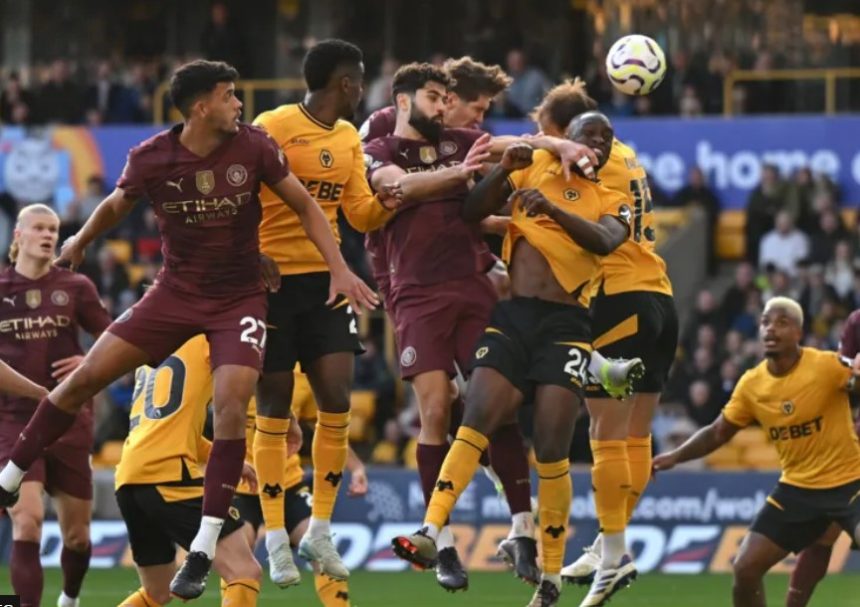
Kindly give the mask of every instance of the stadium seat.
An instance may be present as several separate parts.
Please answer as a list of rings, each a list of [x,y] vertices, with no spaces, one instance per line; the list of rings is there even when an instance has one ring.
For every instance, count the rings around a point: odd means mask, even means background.
[[[720,212],[716,237],[716,246],[718,257],[722,259],[732,260],[744,258],[745,253],[745,236],[746,214],[744,210],[729,210]]]
[[[128,273],[130,284],[133,286],[137,286],[143,278],[146,270],[144,265],[129,263],[126,268]]]
[[[129,264],[132,258],[132,244],[126,240],[114,239],[112,240],[106,240],[106,245],[112,252],[118,263],[122,265],[126,265]]]
[[[114,468],[119,462],[122,452],[124,441],[109,441],[104,443],[99,452],[92,457],[92,466],[95,468]]]
[[[411,438],[405,447],[402,454],[404,465],[407,469],[417,470],[418,467],[417,462],[417,438]]]
[[[398,452],[397,445],[387,440],[381,440],[374,448],[371,455],[371,462],[376,464],[387,465],[396,465],[398,462]]]

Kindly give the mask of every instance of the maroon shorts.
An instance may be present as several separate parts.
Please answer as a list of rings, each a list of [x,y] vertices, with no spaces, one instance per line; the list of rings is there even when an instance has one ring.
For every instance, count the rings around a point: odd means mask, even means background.
[[[22,482],[41,482],[48,493],[52,495],[58,491],[83,500],[93,500],[93,481],[90,454],[93,441],[91,415],[81,414],[66,434],[48,448],[27,470]],[[0,424],[0,466],[4,465],[10,458],[14,446],[26,423],[3,420]]]
[[[470,372],[475,346],[488,324],[496,299],[496,293],[490,280],[483,274],[477,274],[469,277],[426,286],[406,286],[398,288],[392,295],[389,311],[393,317],[400,356],[401,378],[408,379],[427,371],[442,370],[452,377],[456,375],[455,363],[465,376]]]
[[[146,292],[143,298],[111,324],[108,331],[146,352],[150,358],[149,364],[155,367],[193,336],[204,333],[209,341],[211,366],[213,370],[222,365],[229,364],[251,367],[259,371],[262,367],[266,337],[267,298],[265,292],[229,299],[197,296],[181,292],[161,284],[157,284]]]

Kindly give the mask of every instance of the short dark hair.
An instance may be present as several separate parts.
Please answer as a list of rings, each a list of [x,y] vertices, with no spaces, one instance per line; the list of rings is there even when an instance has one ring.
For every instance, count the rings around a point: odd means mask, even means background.
[[[551,89],[545,96],[539,105],[530,113],[530,117],[539,124],[542,118],[546,118],[562,132],[566,131],[572,119],[583,113],[597,109],[598,103],[587,94],[585,83],[577,77],[573,80],[567,80]]]
[[[512,82],[512,78],[506,74],[500,66],[496,65],[491,66],[473,59],[469,56],[465,56],[458,59],[450,59],[445,62],[443,67],[455,82],[451,90],[466,101],[476,101],[481,94],[493,97],[508,88]]]
[[[235,82],[239,77],[238,71],[230,65],[221,61],[195,60],[179,67],[173,75],[170,81],[170,96],[173,103],[184,117],[188,117],[192,103],[199,95],[209,93],[221,82]]]
[[[308,51],[304,58],[302,68],[304,77],[309,91],[317,91],[325,88],[336,71],[338,67],[346,65],[357,65],[363,61],[362,51],[355,45],[342,39],[327,39],[316,44]]]
[[[422,88],[429,82],[436,82],[446,87],[446,89],[451,89],[456,83],[446,70],[442,68],[429,63],[419,63],[415,62],[404,65],[395,72],[392,81],[392,98],[396,101],[397,95],[401,93],[413,94],[418,90]]]

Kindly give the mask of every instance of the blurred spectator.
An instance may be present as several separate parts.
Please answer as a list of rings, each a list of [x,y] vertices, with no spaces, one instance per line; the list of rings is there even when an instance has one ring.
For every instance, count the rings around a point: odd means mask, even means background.
[[[211,6],[209,19],[203,31],[201,39],[201,47],[207,59],[224,61],[235,67],[243,78],[248,78],[252,76],[247,60],[246,46],[242,29],[233,21],[226,2],[216,1]]]
[[[56,59],[51,66],[48,80],[37,90],[34,101],[36,109],[36,118],[33,122],[45,123],[78,124],[82,122],[84,117],[84,96],[82,88],[72,80],[71,69],[68,62],[63,59]]]
[[[691,419],[683,418],[676,418],[670,427],[669,431],[665,434],[660,442],[660,450],[663,452],[675,449],[679,447],[690,438],[692,437],[699,428]],[[701,470],[705,469],[706,465],[704,458],[691,460],[675,467],[675,469],[686,470]]]
[[[828,262],[825,268],[825,281],[834,288],[841,301],[846,301],[853,288],[854,282],[854,270],[852,250],[850,243],[846,240],[841,240],[836,243],[833,259]]]
[[[749,339],[755,339],[758,333],[758,326],[762,310],[761,299],[757,293],[753,292],[748,294],[746,303],[743,311],[734,318],[731,325],[731,330],[736,331]]]
[[[684,328],[681,339],[681,345],[688,353],[694,350],[700,327],[707,324],[715,328],[719,328],[720,324],[720,313],[717,307],[713,293],[709,290],[703,289],[697,295],[695,307]]]
[[[807,167],[802,167],[795,172],[788,188],[789,207],[797,210],[796,223],[797,227],[808,234],[812,234],[818,227],[814,202],[816,191],[811,170]]]
[[[380,74],[370,82],[365,97],[365,103],[367,114],[386,106],[391,105],[392,101],[392,93],[391,88],[392,78],[400,64],[395,58],[387,57],[383,59]]]
[[[687,412],[691,419],[701,427],[708,425],[720,414],[723,404],[715,393],[712,385],[703,380],[698,380],[691,383],[689,386],[687,398],[684,403],[686,407]]]
[[[811,238],[809,257],[811,263],[825,264],[834,257],[836,243],[849,237],[842,224],[841,218],[835,210],[831,209],[827,209],[822,212],[819,218],[819,227],[818,231],[814,232]]]
[[[513,82],[505,94],[504,105],[508,115],[514,117],[525,117],[532,109],[538,105],[547,91],[553,85],[544,72],[537,67],[529,64],[526,54],[520,49],[513,49],[508,52],[506,61],[507,73],[513,78]]]
[[[96,79],[88,88],[86,96],[86,103],[87,111],[91,113],[87,120],[96,119],[98,124],[109,123],[136,123],[142,120],[143,114],[138,93],[134,90],[127,87],[119,81],[108,60],[98,63]]]
[[[776,215],[784,206],[786,186],[780,177],[777,169],[774,165],[766,164],[762,166],[762,175],[761,184],[751,193],[747,203],[746,216],[746,245],[747,259],[754,263],[759,264],[759,247],[762,237],[773,228]]]
[[[777,216],[775,228],[766,234],[761,241],[759,256],[759,267],[763,268],[770,264],[785,271],[792,277],[796,274],[798,262],[807,258],[809,254],[809,238],[802,232],[795,228],[792,215],[787,211],[780,211]]]
[[[683,117],[692,117],[701,116],[703,113],[702,103],[694,87],[690,85],[684,87],[679,102],[679,114]]]
[[[93,175],[88,178],[86,189],[82,196],[76,199],[68,205],[62,218],[63,224],[63,231],[67,231],[67,235],[72,235],[80,229],[96,208],[107,195],[104,178],[100,175]]]
[[[28,124],[32,119],[33,98],[30,92],[23,87],[20,76],[18,72],[12,72],[6,80],[0,92],[0,123],[13,124],[19,125]]]
[[[717,261],[715,243],[716,232],[719,228],[718,222],[721,205],[719,199],[711,188],[707,185],[704,173],[697,165],[693,165],[689,173],[688,183],[676,192],[672,202],[672,206],[687,206],[692,204],[701,206],[706,213],[709,229],[707,234],[708,270],[709,275],[715,275],[717,268]]]
[[[375,392],[376,412],[375,417],[377,436],[382,436],[384,432],[384,425],[394,414],[395,385],[393,376],[375,340],[371,338],[363,341],[365,352],[355,358],[355,371],[353,388],[361,390],[369,390]]]
[[[826,303],[838,301],[838,296],[834,288],[825,282],[824,268],[820,265],[816,264],[809,267],[808,272],[808,284],[801,290],[798,301],[804,312],[804,317],[806,328],[812,327],[814,319],[820,315]]]
[[[94,276],[90,276],[100,293],[106,300],[111,302],[114,313],[122,293],[130,288],[130,283],[127,271],[123,265],[119,264],[113,252],[110,247],[106,246],[98,252],[98,270]]]
[[[139,228],[135,236],[134,245],[134,251],[135,259],[140,262],[153,261],[161,261],[161,238],[158,230],[157,219],[154,211],[151,207],[147,206],[143,212]]]
[[[734,318],[743,311],[751,293],[759,296],[759,290],[755,283],[755,271],[751,263],[745,262],[741,262],[735,269],[734,283],[726,292],[720,306],[720,310],[723,326],[729,326]]]
[[[741,371],[737,363],[731,358],[727,358],[722,363],[720,367],[720,389],[719,396],[721,404],[728,402],[740,376]]]
[[[860,306],[860,268],[855,267],[854,278],[852,285],[852,289],[845,299],[845,306],[846,310],[857,310]]]

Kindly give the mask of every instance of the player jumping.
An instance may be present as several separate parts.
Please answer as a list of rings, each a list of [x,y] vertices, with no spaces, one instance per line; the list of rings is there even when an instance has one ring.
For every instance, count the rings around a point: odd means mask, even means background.
[[[353,304],[375,305],[376,295],[347,269],[325,217],[299,181],[289,170],[280,149],[262,130],[240,123],[242,103],[235,97],[236,70],[224,63],[198,60],[180,67],[171,80],[171,98],[186,121],[153,137],[132,150],[115,190],[98,206],[81,230],[64,244],[58,260],[78,267],[90,242],[120,222],[141,198],[151,199],[162,232],[164,264],[156,282],[147,294],[104,332],[78,368],[42,401],[10,453],[11,458],[0,473],[0,506],[14,505],[24,475],[40,455],[75,423],[76,415],[86,401],[115,379],[144,364],[157,365],[190,337],[204,332],[210,344],[214,380],[215,438],[207,470],[201,526],[184,564],[170,587],[179,598],[194,599],[202,593],[217,541],[241,472],[245,450],[245,414],[259,375],[265,344],[267,303],[262,279],[257,230],[261,214],[258,192],[264,182],[301,216],[303,225],[332,268],[330,297],[345,293]]]
[[[515,202],[504,251],[512,269],[512,300],[497,303],[490,324],[473,353],[475,370],[466,395],[466,416],[441,470],[422,531],[392,540],[396,554],[422,567],[436,558],[439,530],[476,470],[479,455],[497,425],[524,401],[535,402],[535,445],[539,480],[538,497],[544,574],[529,607],[550,607],[559,603],[560,575],[572,492],[568,456],[575,421],[587,377],[591,346],[590,321],[587,308],[592,284],[599,274],[599,256],[612,252],[628,236],[630,213],[625,197],[577,174],[568,182],[564,165],[547,151],[534,154],[527,144],[517,144],[506,149],[500,164],[471,192],[463,212],[469,221],[491,214],[510,198]],[[583,114],[571,127],[570,138],[589,146],[598,160],[597,169],[608,160],[613,134],[609,121],[600,113]]]
[[[7,375],[1,379],[4,395],[0,400],[0,462],[6,463],[12,454],[16,439],[33,415],[39,401],[49,393],[43,386],[54,386],[76,368],[83,358],[79,342],[79,328],[97,338],[111,322],[91,281],[85,277],[53,266],[61,219],[50,207],[38,204],[25,207],[19,213],[9,257],[13,265],[0,274],[0,352]],[[43,491],[51,496],[57,512],[63,543],[60,561],[63,573],[63,588],[57,607],[76,607],[82,583],[89,566],[91,551],[90,535],[93,483],[89,459],[93,441],[93,404],[88,399],[75,421],[50,448],[39,454],[22,478],[17,503],[8,510],[12,523],[13,540],[10,563],[11,585],[24,606],[40,606],[43,586],[40,546],[44,512]]]
[[[668,470],[680,463],[704,457],[726,443],[742,428],[757,422],[768,435],[779,453],[782,473],[778,484],[753,522],[734,560],[733,606],[738,607],[762,607],[766,606],[763,576],[791,552],[799,553],[817,541],[832,523],[836,523],[856,541],[860,541],[860,466],[860,450],[851,415],[848,391],[857,392],[860,357],[848,360],[838,354],[801,346],[803,331],[803,313],[798,303],[785,297],[776,297],[766,302],[760,325],[760,336],[767,359],[741,377],[721,415],[710,425],[700,430],[676,450],[654,457],[654,471]]]

